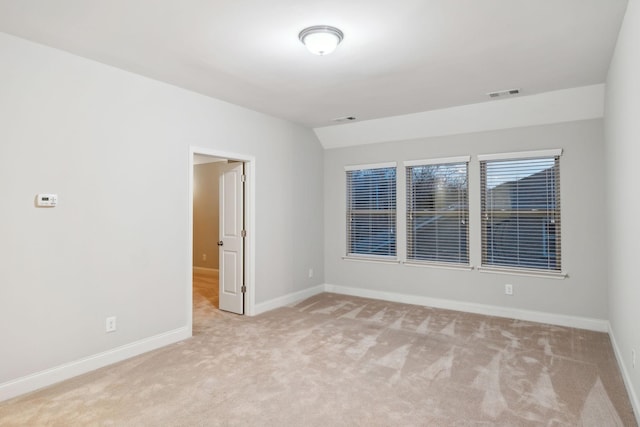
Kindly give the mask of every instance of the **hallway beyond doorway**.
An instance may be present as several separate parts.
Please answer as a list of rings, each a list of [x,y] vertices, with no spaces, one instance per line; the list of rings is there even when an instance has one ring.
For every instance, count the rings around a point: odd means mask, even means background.
[[[203,330],[210,320],[219,310],[219,279],[218,270],[210,270],[206,271],[198,270],[193,270],[193,334],[198,335]]]

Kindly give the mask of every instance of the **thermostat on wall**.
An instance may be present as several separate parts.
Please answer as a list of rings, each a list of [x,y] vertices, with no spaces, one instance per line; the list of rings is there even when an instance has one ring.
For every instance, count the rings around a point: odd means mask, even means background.
[[[38,194],[37,197],[37,206],[40,207],[54,207],[57,205],[57,201],[58,197],[57,194]]]

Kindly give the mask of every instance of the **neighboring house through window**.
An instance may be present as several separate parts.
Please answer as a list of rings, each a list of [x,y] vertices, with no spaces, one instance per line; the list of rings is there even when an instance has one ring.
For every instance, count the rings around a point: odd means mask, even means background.
[[[347,196],[346,222],[347,226],[347,256],[363,257],[396,258],[396,163],[383,164],[360,166],[351,166],[346,168]]]
[[[469,207],[468,202],[468,169],[469,157],[465,157],[434,160],[405,161],[406,173],[406,195],[407,209],[406,213],[407,237],[407,260],[411,262],[433,262],[469,265],[468,226]]]

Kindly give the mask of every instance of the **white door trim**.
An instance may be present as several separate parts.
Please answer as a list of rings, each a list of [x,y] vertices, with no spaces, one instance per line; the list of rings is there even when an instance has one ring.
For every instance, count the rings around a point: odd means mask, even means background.
[[[227,152],[203,147],[189,146],[188,168],[189,174],[188,180],[189,184],[189,234],[187,253],[188,275],[186,295],[187,299],[187,326],[191,336],[193,321],[193,309],[192,305],[193,291],[192,266],[193,258],[193,201],[194,179],[194,154],[200,154],[245,162],[246,185],[245,190],[245,216],[247,236],[245,240],[245,283],[247,290],[245,297],[245,314],[251,316],[255,315],[255,240],[256,230],[255,203],[256,161],[255,156],[239,153]]]

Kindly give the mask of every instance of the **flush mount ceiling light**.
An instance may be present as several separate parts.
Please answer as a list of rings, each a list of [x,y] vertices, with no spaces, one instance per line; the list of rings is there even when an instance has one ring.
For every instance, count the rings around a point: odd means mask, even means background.
[[[334,27],[321,25],[322,26],[314,26],[306,28],[299,33],[299,39],[307,48],[312,53],[318,55],[325,55],[334,51],[338,45],[344,38],[344,34],[338,29]]]

